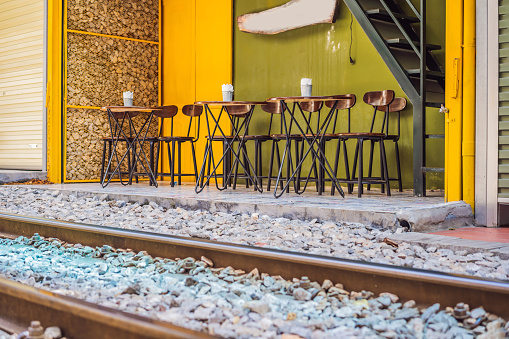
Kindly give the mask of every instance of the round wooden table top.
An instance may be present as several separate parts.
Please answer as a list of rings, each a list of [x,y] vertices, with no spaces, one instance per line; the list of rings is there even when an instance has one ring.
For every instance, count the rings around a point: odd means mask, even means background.
[[[257,105],[266,104],[265,100],[261,102],[259,101],[198,101],[200,102],[195,102],[196,105],[218,106],[227,106],[225,107],[232,106],[240,106],[253,105]]]
[[[137,106],[106,106],[101,108],[101,111],[105,111],[109,110],[114,113],[133,112],[148,112],[159,111],[162,109],[158,108],[145,107]]]
[[[295,102],[304,103],[302,102],[325,101],[329,101],[336,100],[340,99],[338,95],[334,95],[332,96],[316,96],[304,97],[300,96],[286,97],[274,97],[267,99],[267,102],[271,102],[284,101],[290,103]]]

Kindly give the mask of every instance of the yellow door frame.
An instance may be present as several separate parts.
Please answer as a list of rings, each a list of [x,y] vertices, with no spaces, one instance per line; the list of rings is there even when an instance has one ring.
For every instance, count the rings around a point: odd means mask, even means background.
[[[464,0],[460,1],[446,1],[446,80],[445,103],[448,110],[446,114],[445,143],[445,201],[451,201],[464,200],[473,207],[475,202],[475,74],[476,67],[475,62],[475,0]]]
[[[63,5],[62,1],[48,0],[48,36],[47,59],[47,85],[46,96],[47,118],[47,151],[47,165],[48,179],[55,183],[61,183],[63,178],[63,156],[62,133],[63,109],[62,92],[63,80],[62,76],[63,64]]]
[[[462,184],[463,200],[472,206],[472,210],[475,210],[475,147],[476,97],[476,0],[465,0],[464,3],[463,56],[464,60],[463,83],[463,128],[462,151],[463,183]]]

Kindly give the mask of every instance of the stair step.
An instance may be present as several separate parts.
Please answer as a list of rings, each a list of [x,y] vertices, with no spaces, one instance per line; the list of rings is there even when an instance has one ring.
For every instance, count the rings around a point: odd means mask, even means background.
[[[423,173],[428,172],[434,172],[436,173],[445,172],[445,170],[444,168],[434,167],[422,167],[422,171]]]
[[[445,73],[436,71],[427,71],[426,74],[427,79],[436,80],[445,80]],[[415,78],[419,78],[420,76],[420,69],[409,69],[411,70],[406,70],[407,73],[410,77]]]
[[[444,103],[436,102],[426,102],[426,107],[441,108],[441,105]]]
[[[443,134],[427,134],[426,133],[425,138],[432,139],[445,139],[445,135]]]
[[[386,44],[387,43],[389,47],[408,50],[413,50],[411,46],[405,38],[394,38],[392,39],[386,40]],[[426,44],[428,50],[440,50],[441,46],[440,45],[430,44]],[[420,43],[415,41],[414,40],[414,45],[418,48],[420,48]]]
[[[395,23],[394,22],[389,14],[386,10],[380,9],[372,9],[366,11],[366,14],[372,19],[391,23]],[[405,21],[409,23],[419,23],[420,21],[418,18],[409,16],[399,13],[393,13],[394,16],[398,19],[402,21]]]

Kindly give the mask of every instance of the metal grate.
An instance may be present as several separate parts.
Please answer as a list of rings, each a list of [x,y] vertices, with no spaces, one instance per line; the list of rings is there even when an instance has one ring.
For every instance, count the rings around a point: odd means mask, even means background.
[[[159,31],[158,27],[159,17],[159,0],[128,1],[106,0],[67,0],[67,15],[68,29],[118,36],[137,39],[153,41],[159,41]]]
[[[158,102],[158,45],[133,41],[76,33],[68,33],[67,48],[67,105],[74,106],[86,106],[99,107],[109,105],[122,105],[122,92],[129,90],[134,92],[134,105],[145,106],[155,106]]]

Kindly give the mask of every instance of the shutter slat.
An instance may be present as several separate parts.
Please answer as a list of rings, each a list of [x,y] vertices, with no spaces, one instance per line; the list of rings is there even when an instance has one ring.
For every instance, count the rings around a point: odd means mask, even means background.
[[[505,160],[509,159],[509,150],[500,150],[499,153],[499,160]]]
[[[42,170],[43,120],[43,69],[44,51],[43,47],[44,31],[44,0],[18,0],[6,1],[0,0],[0,144],[0,168],[11,169]],[[37,144],[39,148],[30,148],[29,144]]]

